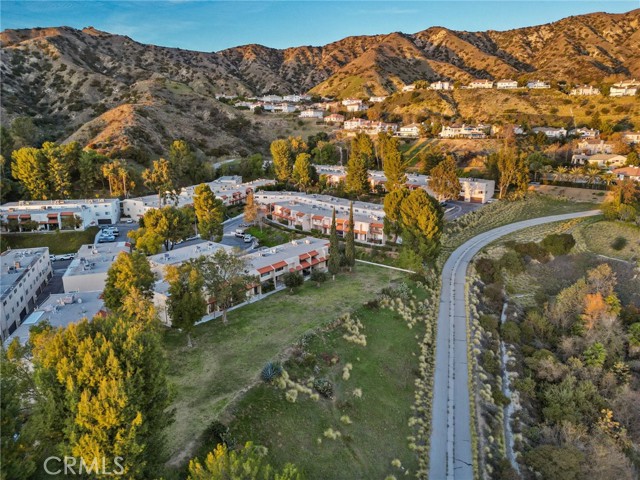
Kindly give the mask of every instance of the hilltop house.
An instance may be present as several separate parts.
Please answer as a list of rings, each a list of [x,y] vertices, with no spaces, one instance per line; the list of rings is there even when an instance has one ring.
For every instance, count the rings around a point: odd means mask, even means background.
[[[454,88],[453,83],[448,81],[437,81],[430,84],[429,89],[434,90],[453,90]]]
[[[357,104],[350,104],[346,106],[347,111],[350,112],[360,112],[368,110],[369,107],[363,103],[359,103]]]
[[[588,155],[601,154],[611,154],[613,150],[613,145],[605,142],[604,140],[592,139],[585,139],[577,143],[577,150],[578,150]]]
[[[557,139],[566,137],[567,133],[567,130],[563,128],[549,127],[536,127],[531,130],[535,133],[544,133],[548,138]]]
[[[402,92],[409,92],[414,91],[416,87],[414,84],[409,84],[411,85],[406,85],[402,87]]]
[[[369,98],[369,101],[372,103],[380,103],[384,101],[387,97],[385,96],[373,96]]]
[[[538,80],[537,80],[532,81],[527,83],[527,88],[532,89],[549,89],[551,85],[547,82],[542,81]]]
[[[615,83],[610,89],[610,97],[634,96],[637,94],[640,83],[634,79]]]

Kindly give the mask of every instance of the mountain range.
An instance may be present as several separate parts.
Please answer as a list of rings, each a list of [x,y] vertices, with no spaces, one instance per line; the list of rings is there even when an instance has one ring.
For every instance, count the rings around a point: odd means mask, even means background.
[[[280,50],[252,44],[209,53],[141,44],[125,36],[107,33],[88,27],[81,30],[65,27],[6,30],[0,33],[2,88],[1,116],[4,124],[19,116],[33,117],[47,139],[76,140],[114,154],[150,156],[162,153],[171,138],[187,138],[204,152],[242,153],[241,144],[247,152],[269,140],[273,128],[216,100],[216,95],[258,95],[268,93],[309,93],[340,98],[351,96],[389,95],[416,81],[446,79],[465,83],[475,78],[498,79],[504,78],[591,83],[611,82],[628,78],[640,78],[640,8],[623,14],[598,13],[569,17],[553,23],[507,31],[465,32],[435,26],[414,34],[394,33],[382,35],[348,37],[324,46],[304,46]]]

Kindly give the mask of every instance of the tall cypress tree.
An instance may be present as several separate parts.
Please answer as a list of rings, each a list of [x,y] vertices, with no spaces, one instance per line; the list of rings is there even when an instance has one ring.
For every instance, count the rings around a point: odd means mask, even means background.
[[[353,208],[353,204],[351,201],[350,206],[350,210],[348,226],[348,230],[345,238],[346,242],[345,249],[345,255],[346,263],[351,271],[355,264],[355,238],[354,229]]]
[[[332,222],[330,238],[329,254],[329,258],[328,265],[329,271],[335,279],[335,275],[339,272],[340,266],[340,255],[336,224],[336,218],[335,209],[334,207],[332,218]]]

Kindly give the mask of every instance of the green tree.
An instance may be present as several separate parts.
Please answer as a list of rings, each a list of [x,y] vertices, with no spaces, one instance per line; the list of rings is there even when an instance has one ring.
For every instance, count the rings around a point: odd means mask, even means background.
[[[252,180],[260,177],[264,175],[264,162],[263,158],[261,154],[253,154],[253,155],[240,159],[240,169],[239,173],[243,178],[244,181]]]
[[[314,167],[311,165],[310,160],[311,156],[307,153],[301,153],[297,155],[293,168],[292,178],[298,188],[305,191],[314,184],[314,178],[317,178],[317,174]]]
[[[328,268],[335,281],[335,276],[339,271],[341,262],[339,244],[337,233],[335,207],[333,210],[330,237],[329,253]]]
[[[197,261],[191,260],[176,267],[171,265],[166,267],[166,271],[165,280],[169,282],[168,297],[167,304],[172,326],[183,330],[187,335],[187,341],[188,347],[193,347],[191,335],[194,324],[206,314],[206,303],[203,294],[204,281],[201,271],[200,265]]]
[[[398,139],[386,133],[381,135],[385,135],[384,140],[380,141],[380,146],[383,169],[386,177],[386,181],[385,188],[390,192],[404,186],[406,182],[407,178],[405,173],[406,167],[403,162],[401,153],[399,149]]]
[[[336,165],[340,159],[339,153],[335,145],[331,142],[319,141],[316,146],[312,151],[313,159],[314,164]]]
[[[499,174],[498,189],[499,187],[499,199],[506,198],[507,193],[511,193],[514,198],[521,198],[525,195],[528,184],[528,169],[524,155],[519,155],[515,147],[505,144],[502,149],[498,152],[497,159],[497,167]]]
[[[356,157],[368,169],[376,167],[375,145],[371,138],[365,132],[358,132],[351,142],[351,147],[350,158]]]
[[[37,200],[46,200],[51,198],[50,192],[48,168],[46,158],[40,150],[30,147],[24,147],[12,152],[12,158],[11,171],[14,178],[19,181],[32,199]]]
[[[401,233],[402,227],[402,222],[400,214],[402,202],[406,199],[409,194],[409,190],[406,188],[399,188],[387,194],[384,199],[384,210],[385,214],[384,223],[384,230],[387,235],[394,234],[394,241],[397,241],[397,237]]]
[[[225,207],[222,201],[215,197],[209,185],[205,184],[200,184],[195,188],[193,204],[198,224],[198,229],[202,238],[207,239],[214,239],[219,242],[222,237]]]
[[[427,147],[420,151],[418,155],[418,162],[420,166],[420,170],[422,174],[426,175],[430,175],[432,169],[444,160],[445,156],[442,150],[433,144],[429,144]]]
[[[297,288],[303,285],[304,279],[301,273],[296,271],[292,272],[288,272],[283,275],[283,280],[286,287],[290,289],[290,293],[294,293]]]
[[[112,162],[102,164],[102,174],[108,181],[111,196],[128,196],[129,191],[135,187],[135,183],[132,179],[131,173],[127,167],[125,161],[117,160],[110,161]]]
[[[270,480],[303,480],[303,476],[293,464],[287,463],[279,473],[266,463],[267,449],[263,447],[255,446],[248,441],[241,450],[231,450],[223,443],[219,444],[214,451],[208,454],[203,464],[197,459],[191,460],[189,466],[189,475],[188,480],[247,480],[251,479]]]
[[[196,156],[187,143],[183,140],[174,140],[169,149],[168,161],[175,178],[177,184],[184,185],[190,184],[197,181],[201,178],[200,170],[200,163]]]
[[[587,348],[584,352],[583,357],[584,355],[585,364],[589,366],[601,368],[603,367],[607,357],[607,351],[602,343],[596,342]]]
[[[417,189],[412,191],[400,205],[400,217],[402,229],[403,248],[411,248],[425,260],[434,259],[439,249],[443,217],[442,210],[435,199],[427,194],[423,189]]]
[[[0,125],[0,155],[6,159],[10,159],[11,155],[14,150],[15,144],[14,140],[9,129],[5,127]]]
[[[345,262],[351,271],[355,265],[355,232],[354,234],[355,227],[353,215],[353,204],[351,201],[350,205],[350,209],[348,225],[348,229],[345,235]]]
[[[30,117],[16,117],[11,124],[10,131],[12,137],[15,143],[15,148],[32,147],[36,145],[38,141],[38,130],[33,121]]]
[[[129,293],[135,289],[141,296],[147,299],[151,298],[153,294],[153,288],[155,281],[155,276],[145,255],[135,251],[130,253],[121,252],[108,270],[103,294],[105,306],[113,311],[117,311],[123,304],[125,299]]]
[[[153,161],[152,167],[143,171],[142,175],[145,185],[149,188],[158,193],[159,201],[159,205],[161,205],[169,198],[175,198],[176,194],[175,190],[176,186],[175,174],[169,161],[161,158],[161,159]]]
[[[38,438],[44,451],[43,456],[56,455],[82,458],[87,465],[102,464],[111,471],[121,471],[115,460],[119,457],[123,477],[135,479],[157,478],[164,462],[165,428],[172,420],[172,412],[167,410],[170,403],[170,392],[166,377],[166,364],[158,331],[154,323],[134,317],[113,314],[106,317],[97,316],[91,321],[84,319],[63,329],[46,328],[32,335],[34,379],[37,391],[33,422],[39,425],[40,433]]]
[[[566,446],[540,445],[525,454],[525,462],[542,475],[545,480],[578,480],[581,478],[582,466],[585,459],[584,454],[576,448],[570,445]]]
[[[460,182],[456,173],[456,164],[452,156],[447,156],[444,161],[441,162],[431,170],[431,175],[429,181],[429,188],[437,195],[439,200],[457,199],[462,189]]]
[[[254,277],[247,274],[249,268],[247,259],[236,255],[237,254],[220,249],[203,261],[203,273],[206,291],[215,301],[216,305],[223,313],[222,319],[224,324],[227,325],[227,310],[234,304],[246,300],[247,290],[247,286],[258,280]]]
[[[87,151],[82,151],[78,163],[78,173],[79,177],[78,182],[78,189],[81,196],[86,197],[91,195],[95,189],[97,180],[99,179],[101,175],[102,165],[108,162],[108,158],[92,150]]]
[[[270,151],[272,156],[275,173],[277,179],[282,182],[286,182],[291,178],[293,165],[293,154],[291,146],[288,140],[280,139],[272,142],[270,146]]]
[[[353,147],[346,168],[346,177],[345,181],[346,185],[346,191],[353,194],[360,195],[368,192],[370,187],[367,162],[366,158],[362,155],[354,153]]]
[[[627,156],[625,165],[628,166],[640,166],[640,160],[637,152],[635,151],[631,151]]]
[[[71,194],[71,175],[74,165],[70,157],[66,155],[64,149],[52,142],[45,142],[42,147],[41,151],[46,159],[49,175],[49,181],[53,196],[60,198],[68,198]]]

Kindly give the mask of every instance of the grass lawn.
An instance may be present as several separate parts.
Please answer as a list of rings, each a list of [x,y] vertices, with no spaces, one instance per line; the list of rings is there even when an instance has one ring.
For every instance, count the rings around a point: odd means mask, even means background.
[[[21,248],[48,247],[51,254],[58,254],[73,253],[77,252],[81,245],[94,243],[95,236],[98,231],[98,227],[91,227],[83,231],[59,231],[48,233],[31,233],[9,234],[4,233],[0,235],[0,250],[3,251],[10,247],[13,249]]]
[[[191,349],[186,346],[186,335],[175,330],[167,330],[163,338],[170,361],[169,379],[177,391],[173,406],[176,410],[176,420],[168,432],[168,448],[174,465],[179,465],[188,460],[198,448],[202,432],[232,402],[240,397],[258,378],[259,373],[267,361],[275,359],[305,333],[333,320],[341,314],[352,310],[370,299],[391,282],[403,277],[402,272],[366,265],[357,265],[355,273],[338,275],[335,282],[329,281],[319,287],[308,281],[295,296],[283,291],[248,306],[229,312],[227,327],[219,321],[212,321],[196,327],[192,335],[196,346]]]
[[[365,327],[360,331],[366,335],[367,345],[363,346],[348,342],[343,337],[346,331],[343,326],[312,337],[304,348],[305,354],[293,358],[284,366],[291,378],[303,384],[311,377],[328,379],[334,386],[334,397],[313,400],[306,394],[299,394],[295,403],[285,400],[285,391],[274,385],[261,383],[250,391],[232,411],[234,417],[230,424],[230,435],[240,443],[250,440],[269,448],[269,463],[279,467],[288,462],[295,463],[309,479],[381,479],[389,475],[404,476],[404,471],[390,463],[397,458],[404,468],[415,474],[417,467],[417,456],[408,447],[407,437],[415,434],[407,422],[411,416],[419,351],[416,334],[423,334],[422,324],[410,330],[399,314],[387,309],[373,310],[362,307],[355,314]],[[342,434],[336,439],[327,438],[323,433],[330,428]],[[353,365],[349,379],[343,380],[343,369],[348,362]],[[363,397],[357,398],[353,393],[356,388],[361,389]],[[350,425],[340,419],[346,415],[350,419]]]
[[[603,220],[597,221],[585,222],[584,226],[578,234],[579,234],[589,250],[594,253],[623,260],[630,261],[640,258],[640,228],[632,224],[614,221],[608,221]]]

